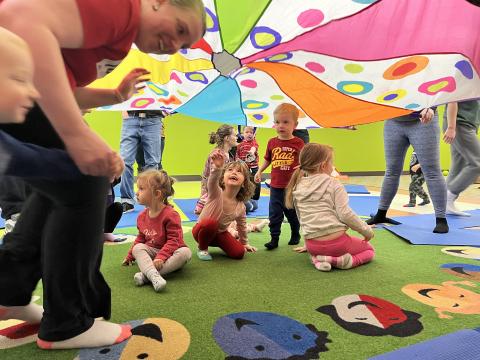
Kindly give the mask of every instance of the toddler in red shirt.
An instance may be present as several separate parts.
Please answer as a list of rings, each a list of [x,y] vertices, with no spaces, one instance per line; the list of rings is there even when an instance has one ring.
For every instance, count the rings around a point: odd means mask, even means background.
[[[243,132],[243,139],[241,143],[237,145],[236,150],[236,159],[241,160],[245,162],[249,169],[253,179],[258,170],[258,159],[259,161],[258,150],[259,146],[255,138],[255,132],[253,126],[245,126]],[[247,212],[255,211],[258,207],[258,201],[260,196],[260,192],[261,188],[259,183],[256,183],[255,191],[251,199],[245,203]]]
[[[300,225],[295,210],[285,208],[285,190],[294,171],[299,164],[299,154],[304,146],[304,142],[300,138],[293,136],[293,132],[298,124],[299,110],[293,105],[282,102],[274,111],[274,123],[277,136],[269,140],[264,158],[264,162],[258,171],[255,176],[255,182],[260,183],[262,173],[268,166],[272,165],[270,189],[269,214],[269,222],[271,241],[263,245],[269,250],[277,248],[281,231],[281,226],[285,215],[291,227],[291,236],[288,245],[295,245],[299,243],[300,239]]]
[[[184,242],[180,216],[168,202],[168,198],[174,194],[174,190],[172,186],[174,179],[168,176],[165,171],[149,169],[141,173],[137,180],[138,189],[136,195],[139,203],[146,206],[145,210],[138,215],[137,226],[139,232],[135,241],[123,262],[123,265],[131,265],[135,260],[139,267],[140,271],[134,275],[134,282],[138,287],[151,282],[156,292],[162,291],[166,287],[166,282],[163,276],[181,268],[191,259],[191,251]]]

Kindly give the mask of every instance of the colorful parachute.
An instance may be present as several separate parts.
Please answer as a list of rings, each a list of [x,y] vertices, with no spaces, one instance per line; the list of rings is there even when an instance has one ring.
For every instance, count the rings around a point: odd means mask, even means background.
[[[430,106],[460,100],[480,98],[480,8],[465,0],[245,0],[240,1],[204,0],[208,16],[206,36],[192,48],[172,56],[164,55],[142,54],[134,48],[118,68],[102,80],[97,81],[93,86],[114,86],[132,67],[144,67],[152,71],[152,78],[145,90],[125,103],[102,109],[109,110],[136,109],[159,109],[226,123],[269,127],[273,126],[273,110],[281,101],[296,104],[301,110],[300,127],[336,127],[368,123],[396,117]]]

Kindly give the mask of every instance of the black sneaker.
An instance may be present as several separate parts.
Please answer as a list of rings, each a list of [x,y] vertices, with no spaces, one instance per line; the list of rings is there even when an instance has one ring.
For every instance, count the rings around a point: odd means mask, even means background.
[[[123,202],[122,205],[123,213],[126,213],[134,211],[134,205],[131,204],[126,202]]]

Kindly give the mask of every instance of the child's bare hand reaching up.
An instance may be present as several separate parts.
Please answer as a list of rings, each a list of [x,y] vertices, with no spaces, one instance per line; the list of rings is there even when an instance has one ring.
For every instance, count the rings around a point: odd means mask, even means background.
[[[213,164],[216,168],[220,168],[224,166],[225,162],[225,155],[219,150],[217,150],[212,153],[211,158]]]

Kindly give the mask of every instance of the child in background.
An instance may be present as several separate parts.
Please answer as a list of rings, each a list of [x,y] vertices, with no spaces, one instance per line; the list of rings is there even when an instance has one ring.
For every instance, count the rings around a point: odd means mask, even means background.
[[[255,176],[255,182],[260,183],[262,172],[271,164],[272,166],[270,188],[269,217],[269,222],[271,241],[263,245],[269,250],[277,248],[281,231],[284,213],[291,227],[291,236],[288,245],[295,245],[299,243],[300,237],[300,225],[294,209],[287,209],[284,204],[285,194],[285,189],[296,166],[298,166],[298,160],[299,154],[304,145],[303,140],[293,136],[293,132],[298,124],[299,109],[293,105],[284,103],[278,106],[274,111],[274,119],[275,129],[278,136],[269,140],[264,158],[265,160]]]
[[[349,269],[371,261],[374,256],[374,249],[368,242],[374,235],[373,230],[352,211],[348,204],[348,196],[342,184],[330,175],[333,168],[333,150],[330,146],[313,143],[308,143],[300,153],[300,166],[293,174],[286,190],[285,204],[288,209],[296,209],[305,240],[306,248],[316,269],[323,271],[330,271],[332,267],[343,269]],[[363,235],[364,239],[349,236],[346,232],[349,227]]]
[[[430,203],[429,197],[427,193],[423,190],[423,186],[425,179],[417,156],[415,152],[413,152],[411,157],[409,166],[410,170],[411,182],[409,186],[409,197],[410,195],[409,203],[404,205],[404,207],[416,207],[416,197],[419,196],[423,201],[418,206],[423,206]]]
[[[245,126],[243,132],[243,139],[241,143],[237,145],[236,152],[236,159],[244,161],[247,165],[249,169],[253,179],[255,175],[258,171],[258,144],[255,139],[255,135],[254,128],[250,126]],[[254,194],[250,200],[246,202],[246,209],[247,213],[254,211],[258,208],[258,201],[260,196],[260,192],[261,188],[260,183],[256,183],[255,190]]]
[[[221,149],[217,149],[211,156],[211,163],[210,175],[208,179],[208,199],[200,216],[197,223],[192,230],[194,238],[198,243],[198,250],[197,254],[200,260],[213,260],[208,251],[209,246],[219,247],[230,257],[234,259],[242,259],[246,251],[255,252],[256,248],[248,244],[246,224],[246,215],[244,202],[253,194],[254,184],[249,180],[250,174],[247,166],[242,161],[235,161],[226,164],[226,155]],[[238,241],[226,228],[235,220],[239,238]]]
[[[205,163],[204,170],[202,174],[201,187],[201,194],[199,199],[195,207],[194,212],[196,215],[200,215],[205,204],[208,196],[207,183],[211,168],[212,154],[217,152],[218,149],[225,155],[226,163],[234,159],[229,156],[229,152],[236,144],[236,136],[233,127],[229,125],[224,124],[219,127],[216,132],[209,134],[210,138],[209,139],[209,144],[216,144],[216,146],[210,153]]]
[[[6,124],[11,123],[15,124],[24,123],[27,112],[34,106],[34,102],[39,99],[39,94],[33,84],[34,68],[31,52],[25,41],[11,32],[0,26],[0,124]],[[80,172],[65,151],[57,149],[49,149],[19,141],[0,129],[0,174],[32,179],[51,180],[69,180],[80,177]]]
[[[137,219],[137,226],[139,233],[135,241],[123,262],[123,265],[131,265],[135,260],[141,271],[134,275],[134,282],[138,286],[151,282],[156,292],[162,291],[166,287],[166,282],[163,276],[181,268],[191,259],[191,251],[184,242],[180,216],[168,202],[168,197],[173,196],[174,192],[173,185],[174,179],[168,176],[165,171],[149,169],[139,174],[137,181],[138,189],[136,195],[139,203],[146,206],[145,210],[140,213]]]

